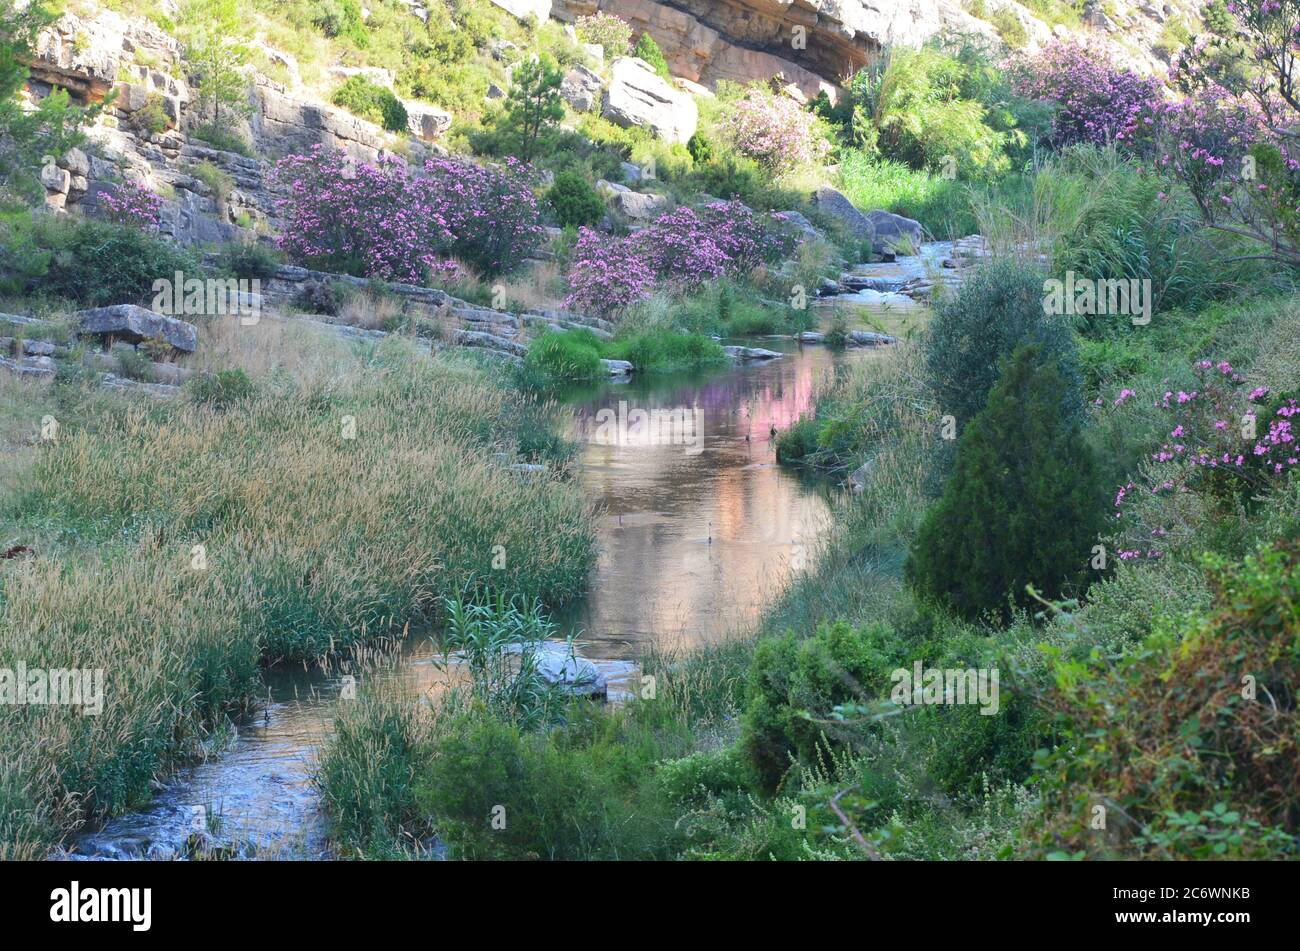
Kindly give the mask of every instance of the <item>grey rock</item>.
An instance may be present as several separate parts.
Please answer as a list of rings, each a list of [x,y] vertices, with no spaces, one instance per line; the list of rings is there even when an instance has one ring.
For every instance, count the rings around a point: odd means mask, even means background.
[[[879,210],[866,213],[874,228],[873,250],[877,253],[893,252],[904,246],[910,245],[910,250],[914,253],[919,250],[924,238],[924,231],[920,223],[912,219]]]
[[[875,228],[870,218],[857,209],[847,197],[837,190],[828,186],[822,186],[815,192],[813,200],[822,211],[840,221],[852,235],[861,241],[875,243]]]
[[[79,334],[86,335],[113,336],[132,342],[161,338],[178,351],[193,352],[197,346],[197,329],[193,324],[160,314],[135,305],[123,304],[80,311],[75,315],[79,321]]]
[[[599,76],[593,70],[581,65],[576,65],[566,73],[560,88],[560,96],[578,111],[588,112],[594,109],[600,102],[603,85]]]
[[[698,124],[698,111],[693,98],[688,94],[676,89],[661,77],[643,60],[633,57],[622,57],[614,61],[611,82],[605,90],[602,105],[602,116],[623,127],[648,127],[659,137],[671,143],[686,143],[695,132]]]

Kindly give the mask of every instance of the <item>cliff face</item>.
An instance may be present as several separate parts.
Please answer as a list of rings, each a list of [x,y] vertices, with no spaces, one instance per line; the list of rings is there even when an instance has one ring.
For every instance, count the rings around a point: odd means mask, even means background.
[[[968,14],[961,0],[552,0],[551,16],[570,22],[599,10],[627,19],[638,32],[647,31],[662,48],[675,77],[709,87],[721,79],[745,82],[781,76],[790,88],[809,98],[824,90],[834,98],[840,84],[888,44],[918,45],[943,32],[965,33],[997,40],[998,33],[991,23]],[[1111,0],[1103,6],[1100,0],[1089,0],[1078,27],[1050,26],[1014,0],[985,0],[988,11],[1007,11],[1020,21],[1031,49],[1050,42],[1054,36],[1081,36],[1114,58],[1147,72],[1160,68],[1160,56],[1153,51],[1167,20],[1193,11],[1196,0]]]

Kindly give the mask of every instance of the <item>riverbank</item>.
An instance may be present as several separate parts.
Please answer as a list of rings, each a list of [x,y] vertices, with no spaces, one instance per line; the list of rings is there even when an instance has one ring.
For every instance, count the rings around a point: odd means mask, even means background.
[[[31,551],[4,568],[0,656],[36,666],[102,669],[110,702],[98,717],[54,707],[7,708],[3,742],[7,781],[2,805],[5,857],[39,857],[84,819],[119,812],[149,797],[151,784],[189,757],[203,755],[259,690],[261,666],[277,660],[309,660],[429,620],[440,598],[490,578],[510,592],[559,604],[581,590],[592,556],[591,509],[566,476],[569,451],[552,408],[512,391],[456,356],[431,357],[395,338],[360,347],[268,320],[253,333],[232,321],[209,324],[201,345],[224,369],[260,371],[229,392],[198,390],[179,400],[145,401],[72,386],[44,388],[4,381],[15,419],[57,421],[56,437],[43,441],[31,422],[10,436],[25,441],[35,434],[40,450],[20,456],[5,510],[5,533]],[[513,471],[511,462],[546,465],[542,471]],[[492,574],[504,556],[510,571]]]

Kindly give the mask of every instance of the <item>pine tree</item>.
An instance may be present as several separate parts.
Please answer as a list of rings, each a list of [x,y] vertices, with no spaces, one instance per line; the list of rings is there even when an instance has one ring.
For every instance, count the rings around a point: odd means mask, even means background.
[[[508,103],[506,117],[510,127],[519,138],[518,156],[525,161],[531,161],[534,156],[539,138],[543,130],[563,117],[563,107],[560,101],[559,90],[564,76],[548,56],[530,58],[519,65],[514,72]]]
[[[1001,374],[984,407],[964,430],[958,442],[955,467],[941,497],[924,518],[906,567],[906,577],[918,594],[942,601],[962,616],[974,618],[991,611],[1008,618],[1011,602],[1026,604],[1029,583],[1048,598],[1077,590],[1085,580],[1103,509],[1096,463],[1077,423],[1061,416],[1069,385],[1055,364],[1037,345],[1023,345],[1002,363]]]

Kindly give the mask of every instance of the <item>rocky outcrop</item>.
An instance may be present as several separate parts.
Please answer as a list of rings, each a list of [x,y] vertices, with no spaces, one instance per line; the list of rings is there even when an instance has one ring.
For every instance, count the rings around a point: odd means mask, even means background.
[[[147,340],[162,340],[178,351],[189,353],[197,348],[197,328],[192,324],[132,304],[122,304],[82,311],[75,314],[79,322],[78,334],[115,338],[135,343]]]
[[[587,112],[592,111],[600,103],[603,84],[598,74],[583,65],[575,65],[565,75],[560,88],[561,97],[578,111]]]
[[[596,183],[596,189],[612,206],[628,219],[635,221],[653,219],[667,210],[670,201],[664,196],[646,192],[636,192],[624,185],[610,182],[602,179]]]
[[[602,106],[602,116],[624,127],[649,127],[660,137],[671,143],[686,143],[695,132],[698,120],[698,111],[693,98],[688,94],[674,88],[641,59],[633,57],[622,57],[613,62],[611,82],[605,91]]]
[[[552,6],[552,0],[490,0],[493,4],[522,20],[532,17],[536,18],[538,22],[543,22],[550,17]]]
[[[902,250],[912,253],[921,246],[924,238],[924,231],[920,223],[915,220],[883,211],[877,210],[866,213],[874,229],[873,251],[878,254]]]
[[[857,209],[847,197],[837,190],[828,186],[822,186],[815,192],[813,199],[819,209],[840,222],[851,234],[862,242],[875,242],[875,228],[870,218]]]

